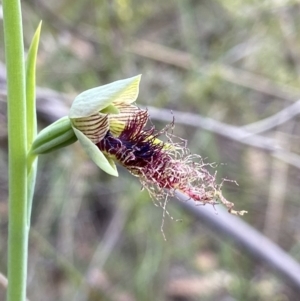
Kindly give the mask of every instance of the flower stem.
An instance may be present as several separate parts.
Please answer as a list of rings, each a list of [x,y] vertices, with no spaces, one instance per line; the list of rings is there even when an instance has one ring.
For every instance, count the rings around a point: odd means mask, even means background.
[[[26,127],[26,105],[25,82],[25,74],[24,53],[21,10],[21,5],[19,0],[3,0],[4,37],[7,72],[8,132],[9,142],[9,225],[8,258],[8,284],[7,301],[22,301],[26,300],[27,251],[28,239],[27,214],[27,178],[26,155],[27,150]]]

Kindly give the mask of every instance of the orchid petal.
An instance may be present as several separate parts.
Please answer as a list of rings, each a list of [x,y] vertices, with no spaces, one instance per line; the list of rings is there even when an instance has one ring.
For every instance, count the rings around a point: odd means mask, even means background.
[[[88,138],[80,131],[73,127],[74,132],[82,146],[87,154],[94,162],[97,166],[107,173],[113,176],[118,176],[118,174],[117,169],[115,165],[112,161],[107,159],[105,156],[93,142]]]
[[[95,144],[97,143],[105,137],[105,135],[109,129],[108,116],[100,113],[96,113],[96,114],[86,117],[71,119],[72,121],[73,126],[77,128],[79,130],[88,138]]]
[[[141,74],[137,76],[131,78],[132,80],[130,84],[126,87],[126,90],[117,97],[113,102],[113,104],[119,106],[119,104],[130,104],[136,101],[137,98],[139,93],[139,86],[141,78]]]
[[[122,80],[116,81],[112,83],[102,86],[87,90],[78,95],[75,99],[70,110],[69,117],[72,118],[76,118],[87,117],[101,111],[113,103],[117,104],[121,102],[126,103],[131,103],[135,101],[138,95],[139,89],[140,75],[134,77]]]
[[[119,114],[120,112],[118,108],[112,104],[110,104],[110,105],[105,108],[106,109],[101,110],[101,113],[104,114]]]

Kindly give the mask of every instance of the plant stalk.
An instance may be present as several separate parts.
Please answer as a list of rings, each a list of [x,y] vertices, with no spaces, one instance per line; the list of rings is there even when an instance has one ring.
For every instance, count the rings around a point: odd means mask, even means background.
[[[8,282],[7,301],[26,301],[27,256],[28,237],[27,218],[27,176],[26,155],[27,151],[26,124],[26,108],[25,75],[24,52],[21,9],[20,0],[3,0],[3,11],[4,33],[5,50],[7,73],[7,104],[8,126],[9,148],[9,229],[8,252]]]

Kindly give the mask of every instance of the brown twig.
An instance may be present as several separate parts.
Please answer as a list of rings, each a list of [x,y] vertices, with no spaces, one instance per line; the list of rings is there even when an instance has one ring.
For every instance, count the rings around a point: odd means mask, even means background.
[[[300,291],[300,265],[287,253],[269,239],[239,218],[229,214],[225,209],[220,206],[218,206],[217,210],[211,206],[196,206],[192,199],[188,201],[186,196],[178,192],[177,197],[181,200],[176,203],[182,207],[196,218],[200,222],[216,233],[223,241],[228,239],[234,242],[241,248],[245,250],[249,254],[265,263],[276,272],[282,276],[282,279],[294,287],[298,291]]]

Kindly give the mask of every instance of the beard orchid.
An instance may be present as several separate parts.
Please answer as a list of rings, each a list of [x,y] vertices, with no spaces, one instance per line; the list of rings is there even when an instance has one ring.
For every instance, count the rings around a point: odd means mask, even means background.
[[[224,198],[221,191],[222,185],[217,185],[215,175],[210,174],[207,168],[209,164],[205,164],[200,156],[191,154],[186,145],[186,141],[173,136],[174,121],[163,129],[158,132],[153,125],[148,126],[150,117],[148,111],[140,108],[133,104],[136,100],[139,92],[140,75],[85,91],[76,97],[70,110],[69,116],[62,119],[42,131],[33,145],[32,152],[36,154],[44,153],[74,142],[77,138],[88,155],[102,170],[111,175],[118,176],[118,172],[115,163],[116,162],[126,168],[131,174],[139,179],[143,188],[147,189],[151,197],[162,205],[166,202],[169,196],[177,196],[177,192],[183,193],[188,199],[192,199],[201,204],[212,204],[223,203],[231,213],[243,215],[246,211],[233,211],[233,204]]]

